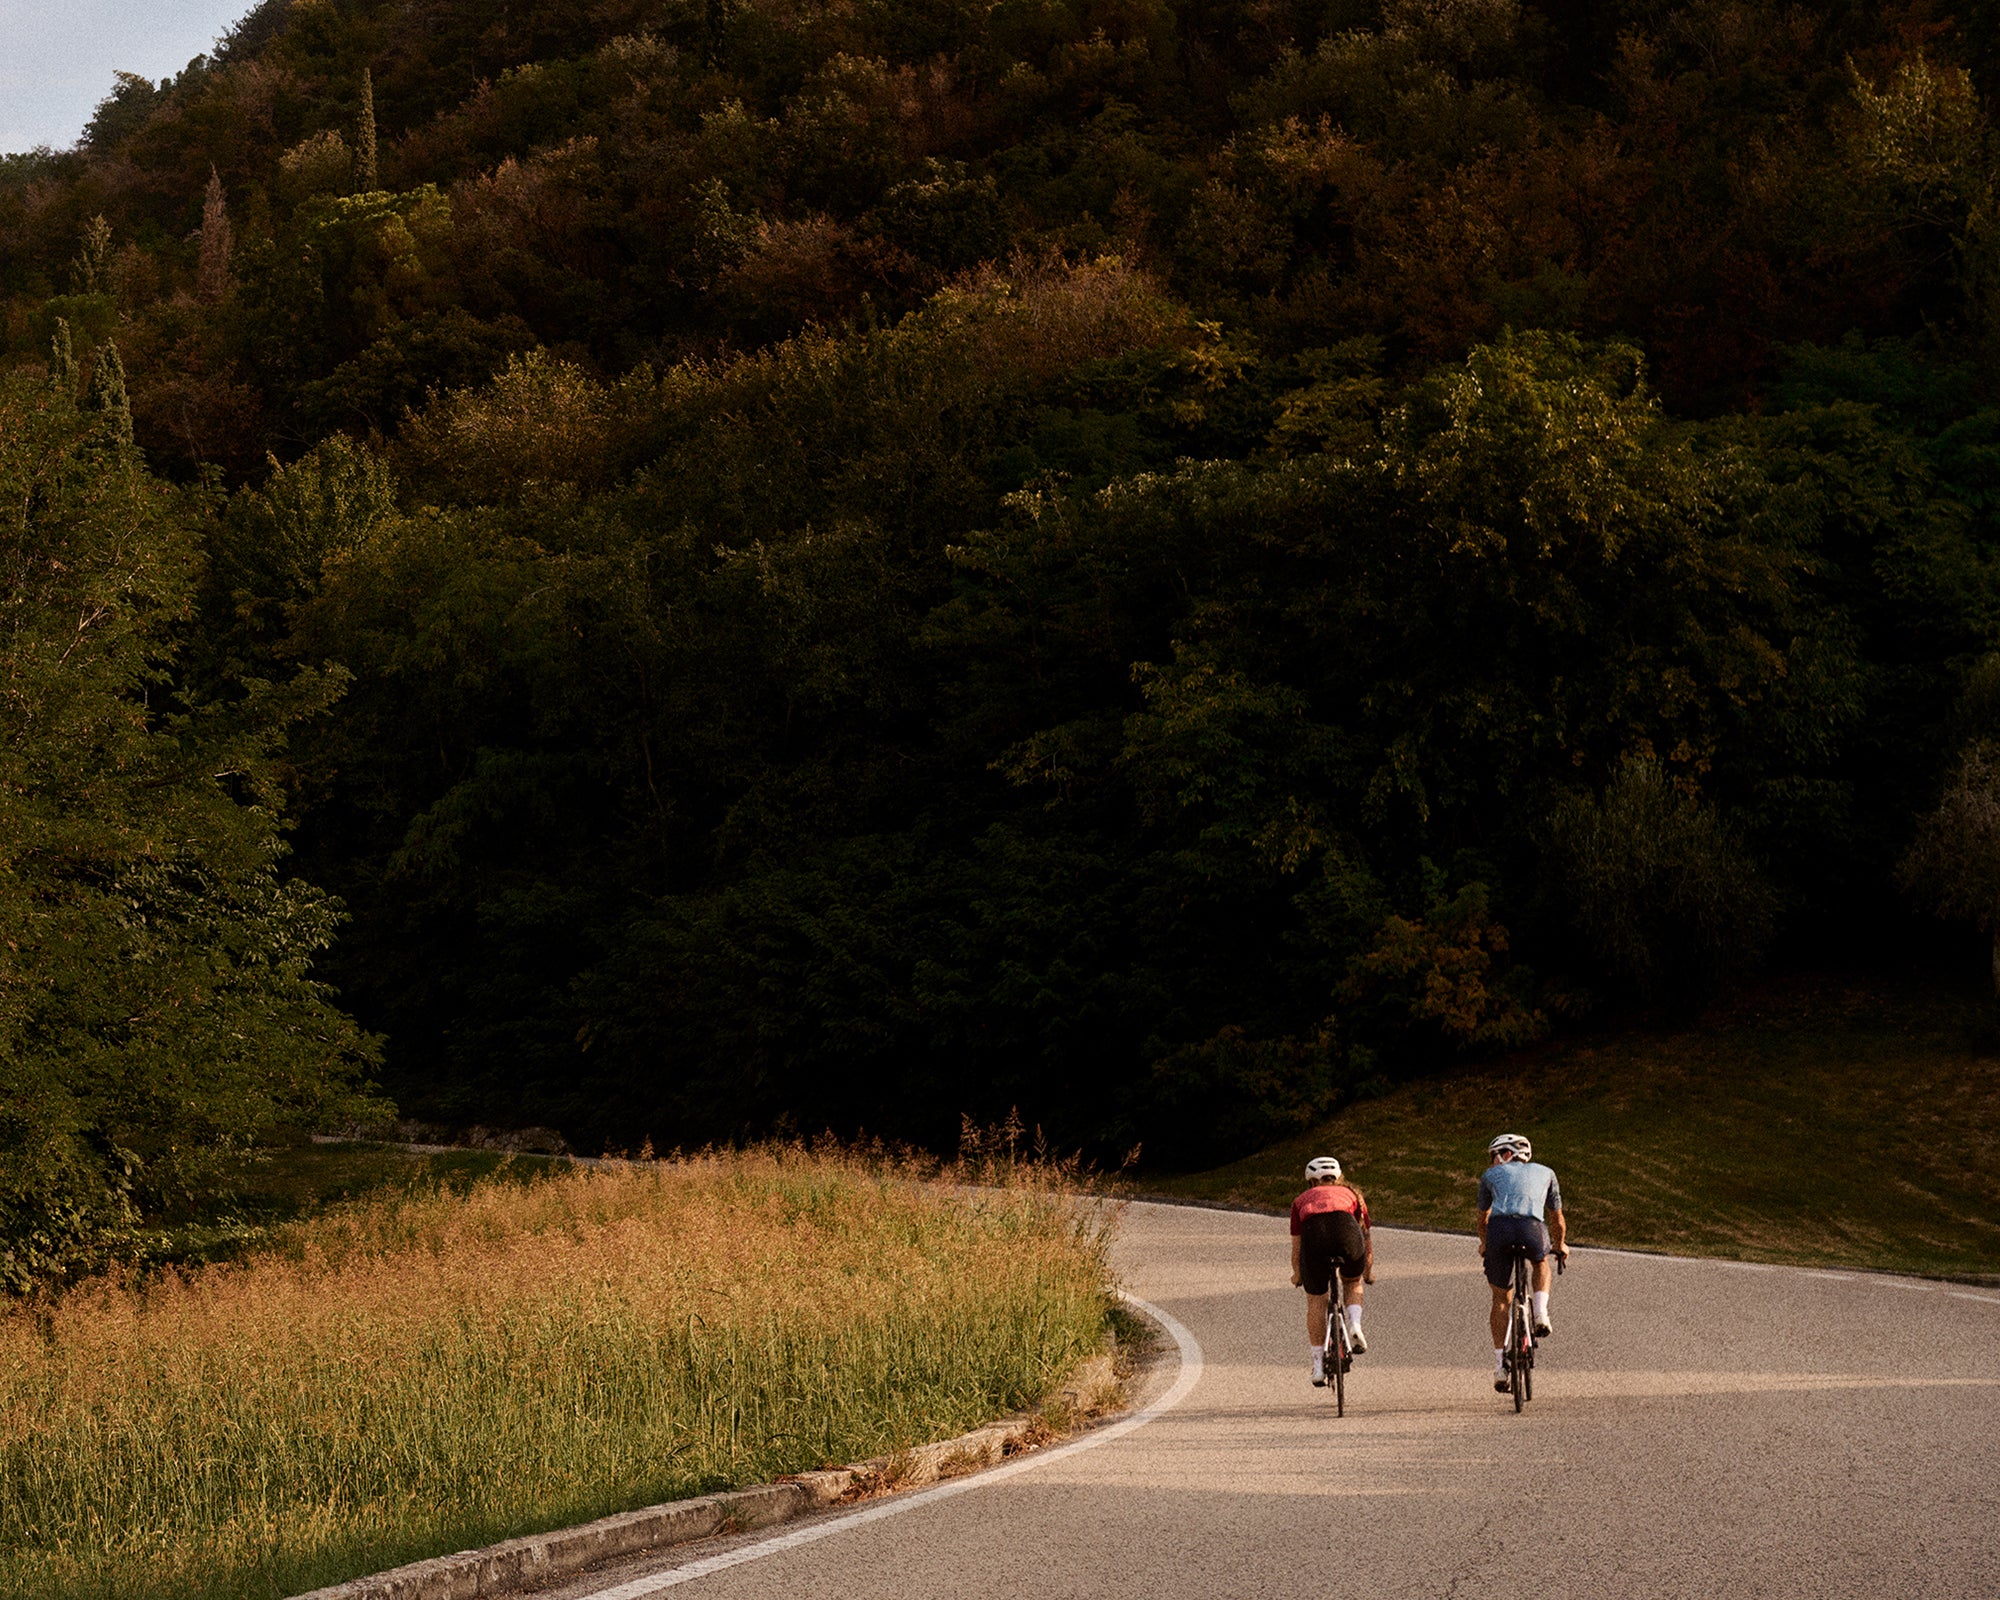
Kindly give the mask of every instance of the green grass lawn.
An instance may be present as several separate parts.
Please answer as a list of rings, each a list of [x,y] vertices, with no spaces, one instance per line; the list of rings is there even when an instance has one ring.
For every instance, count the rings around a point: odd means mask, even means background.
[[[335,1203],[385,1192],[407,1193],[436,1186],[463,1192],[482,1179],[496,1176],[522,1179],[567,1167],[568,1159],[477,1149],[419,1153],[399,1145],[364,1142],[314,1143],[275,1150],[245,1173],[233,1204],[238,1211],[261,1222],[291,1221]]]
[[[1993,1042],[1990,1003],[1939,988],[1798,981],[1768,985],[1681,1031],[1632,1033],[1546,1044],[1447,1078],[1404,1085],[1383,1098],[1354,1105],[1314,1133],[1205,1174],[1148,1180],[1139,1187],[1162,1195],[1284,1208],[1303,1185],[1300,1169],[1311,1154],[1337,1154],[1384,1224],[1469,1231],[1486,1141],[1502,1130],[1525,1133],[1559,1175],[1576,1242],[1778,1262],[1986,1276],[2000,1274],[2000,1054]]]
[[[479,1149],[418,1152],[399,1145],[368,1142],[302,1143],[265,1149],[242,1171],[228,1194],[152,1218],[137,1259],[145,1265],[191,1267],[233,1259],[263,1243],[274,1228],[304,1220],[331,1206],[375,1196],[410,1195],[441,1191],[463,1194],[484,1178],[517,1183],[570,1165],[566,1159]]]

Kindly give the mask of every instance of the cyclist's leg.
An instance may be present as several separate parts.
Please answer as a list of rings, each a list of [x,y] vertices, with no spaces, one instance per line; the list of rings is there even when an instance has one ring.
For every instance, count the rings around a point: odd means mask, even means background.
[[[1545,1336],[1550,1328],[1549,1307],[1554,1271],[1553,1253],[1548,1246],[1546,1230],[1542,1229],[1542,1257],[1532,1263],[1532,1290],[1531,1319],[1538,1337]]]
[[[1356,1218],[1345,1215],[1328,1217],[1326,1230],[1330,1269],[1337,1274],[1345,1305],[1342,1313],[1349,1340],[1358,1350],[1365,1350],[1365,1340],[1359,1336],[1364,1289],[1361,1279],[1365,1270],[1367,1251],[1366,1238]]]
[[[1495,1357],[1494,1364],[1496,1383],[1504,1388],[1505,1360],[1510,1309],[1512,1304],[1515,1257],[1522,1230],[1522,1219],[1509,1216],[1494,1216],[1489,1219],[1483,1272],[1493,1292],[1489,1323]]]
[[[1343,1274],[1340,1280],[1344,1302],[1338,1314],[1343,1316],[1349,1344],[1357,1355],[1367,1351],[1367,1341],[1362,1329],[1363,1284],[1359,1275],[1350,1277]]]
[[[1321,1351],[1326,1338],[1329,1299],[1333,1290],[1333,1276],[1338,1266],[1339,1253],[1332,1238],[1333,1222],[1328,1215],[1307,1218],[1302,1232],[1299,1258],[1300,1278],[1307,1297],[1307,1328],[1309,1344],[1314,1352]]]

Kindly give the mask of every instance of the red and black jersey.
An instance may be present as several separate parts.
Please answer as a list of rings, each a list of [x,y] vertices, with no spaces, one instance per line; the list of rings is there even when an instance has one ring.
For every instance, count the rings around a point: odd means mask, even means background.
[[[1301,1234],[1305,1220],[1311,1216],[1335,1212],[1353,1214],[1364,1228],[1371,1226],[1368,1211],[1360,1195],[1353,1189],[1341,1183],[1313,1185],[1295,1199],[1291,1208],[1290,1232],[1294,1235]]]

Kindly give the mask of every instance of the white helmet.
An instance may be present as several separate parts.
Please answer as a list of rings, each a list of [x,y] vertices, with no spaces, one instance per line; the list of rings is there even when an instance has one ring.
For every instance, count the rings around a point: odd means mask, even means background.
[[[1503,1133],[1492,1140],[1488,1147],[1488,1155],[1505,1153],[1518,1160],[1527,1161],[1532,1159],[1532,1146],[1528,1139],[1517,1134]]]
[[[1309,1160],[1305,1168],[1305,1176],[1311,1180],[1328,1179],[1338,1181],[1343,1176],[1340,1162],[1335,1158],[1323,1156]]]

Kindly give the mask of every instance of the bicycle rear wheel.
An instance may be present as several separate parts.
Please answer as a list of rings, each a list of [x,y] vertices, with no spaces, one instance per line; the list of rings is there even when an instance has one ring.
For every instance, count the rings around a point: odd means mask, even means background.
[[[1511,1393],[1517,1415],[1531,1394],[1530,1360],[1531,1356],[1528,1297],[1528,1271],[1525,1257],[1517,1253],[1515,1259],[1514,1282],[1514,1296],[1509,1318],[1509,1363],[1511,1371]]]
[[[1350,1357],[1344,1322],[1339,1327],[1334,1339],[1336,1357],[1333,1381],[1336,1401],[1336,1416],[1344,1417],[1344,1399],[1345,1377]]]
[[[1336,1339],[1337,1323],[1333,1308],[1330,1304],[1321,1346],[1324,1386],[1330,1395],[1337,1395],[1336,1380],[1339,1363],[1339,1352]]]
[[[1518,1340],[1514,1335],[1514,1330],[1510,1327],[1508,1362],[1510,1377],[1510,1389],[1514,1409],[1517,1414],[1522,1410],[1525,1400],[1525,1368]]]

